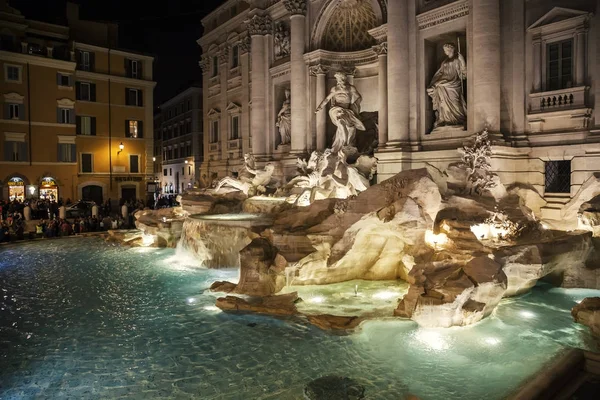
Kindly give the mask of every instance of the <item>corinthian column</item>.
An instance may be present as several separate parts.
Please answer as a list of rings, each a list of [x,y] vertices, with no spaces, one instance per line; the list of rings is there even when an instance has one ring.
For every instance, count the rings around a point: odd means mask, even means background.
[[[318,104],[327,96],[326,87],[326,77],[328,68],[322,65],[317,65],[310,68],[311,75],[316,77],[316,80],[315,103]],[[327,112],[325,108],[316,113],[316,150],[323,152],[326,147]]]
[[[263,156],[267,153],[266,144],[266,123],[267,119],[266,110],[266,89],[267,69],[265,55],[265,40],[264,36],[272,31],[272,22],[270,16],[263,16],[255,15],[246,22],[251,40],[251,48],[252,70],[251,74],[252,82],[251,98],[252,104],[251,123],[252,149],[252,153],[259,156]]]
[[[379,102],[378,113],[378,129],[379,133],[378,137],[379,147],[384,147],[388,140],[388,79],[387,52],[388,50],[386,41],[373,47],[373,50],[377,53],[379,69],[378,74],[378,98]]]
[[[388,1],[388,31],[387,35],[388,51],[388,86],[394,89],[388,92],[388,127],[389,140],[386,147],[393,148],[403,148],[409,145],[409,122],[410,111],[409,80],[408,43],[408,1]]]
[[[304,153],[307,148],[307,140],[306,140],[308,129],[306,108],[307,110],[307,78],[306,65],[304,61],[305,39],[306,0],[284,0],[284,4],[287,10],[290,14],[291,37],[290,41],[291,45],[290,54],[291,84],[291,149],[292,153]]]
[[[472,45],[470,49],[472,55],[473,73],[470,73],[473,97],[467,107],[473,111],[473,124],[472,128],[476,133],[486,128],[493,132],[500,132],[500,79],[501,73],[500,66],[501,62],[500,51],[500,9],[499,0],[472,0],[472,5],[470,16],[472,27]]]

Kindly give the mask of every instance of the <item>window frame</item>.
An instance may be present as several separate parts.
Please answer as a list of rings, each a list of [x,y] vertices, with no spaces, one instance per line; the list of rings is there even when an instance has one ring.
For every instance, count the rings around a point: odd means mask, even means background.
[[[4,66],[4,79],[6,83],[21,84],[22,82],[22,66],[14,64],[5,63]],[[18,78],[19,79],[10,79],[9,73],[9,69],[10,69],[13,68],[17,70]]]
[[[16,103],[7,103],[9,112],[9,120],[19,120],[21,119],[20,112],[20,104]]]
[[[94,160],[93,153],[82,152],[81,154],[80,152],[80,173],[85,174],[89,173],[93,173],[94,169]],[[89,155],[90,157],[90,171],[84,171],[83,169],[84,165],[83,158],[85,155]]]
[[[75,109],[69,108],[59,107],[61,117],[58,123],[63,124],[72,124],[71,113],[73,113]],[[66,116],[67,118],[64,117]]]
[[[218,143],[220,140],[220,120],[218,119],[214,119],[210,121],[210,126],[209,143]],[[215,129],[216,126],[216,131]]]
[[[544,69],[545,67],[544,91],[551,91],[568,89],[575,87],[575,42],[573,38],[562,38],[545,42],[545,59],[544,57],[545,64]],[[550,47],[558,44],[558,49],[559,55],[556,61],[558,64],[558,74],[557,78],[559,78],[558,87],[550,87]],[[571,48],[570,61],[570,80],[563,85],[563,76],[562,72],[563,68],[563,45],[566,43],[570,43]],[[570,85],[566,84],[570,81]]]
[[[129,162],[129,173],[141,173],[141,156],[138,154],[129,154],[128,160]],[[132,157],[137,157],[137,163],[136,167],[137,171],[132,171]]]

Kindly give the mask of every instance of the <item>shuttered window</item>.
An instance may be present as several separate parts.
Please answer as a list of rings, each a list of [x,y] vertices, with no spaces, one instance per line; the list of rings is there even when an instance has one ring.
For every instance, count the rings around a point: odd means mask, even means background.
[[[16,162],[23,161],[28,161],[28,151],[26,142],[14,141],[4,141],[4,161],[12,161]]]
[[[96,84],[88,82],[76,82],[76,99],[86,101],[96,101]]]
[[[89,135],[96,136],[96,117],[86,116],[76,116],[76,131],[78,135]]]
[[[130,173],[139,173],[139,156],[137,155],[130,155]]]
[[[5,102],[4,111],[4,118],[7,119],[23,120],[25,119],[25,115],[24,104],[6,103]]]
[[[59,143],[57,151],[58,159],[59,162],[70,162],[68,163],[76,162],[76,145],[68,143]]]
[[[125,95],[126,105],[139,106],[143,106],[143,100],[142,91],[139,89],[129,88],[125,88]]]
[[[93,155],[88,153],[82,153],[81,156],[81,172],[84,173],[89,173],[93,172]]]

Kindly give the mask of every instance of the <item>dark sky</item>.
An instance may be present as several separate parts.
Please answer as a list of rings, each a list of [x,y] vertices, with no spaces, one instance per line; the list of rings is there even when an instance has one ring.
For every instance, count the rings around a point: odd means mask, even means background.
[[[196,41],[202,34],[201,19],[226,1],[224,0],[165,0],[161,1],[125,0],[76,0],[72,2],[80,4],[80,18],[85,19],[118,22],[120,29],[119,47],[152,54],[157,57],[154,66],[154,79],[158,82],[155,92],[155,106],[183,90],[186,86],[195,81],[200,82],[202,77],[198,63],[201,51]],[[65,24],[66,0],[9,0],[10,5],[20,10],[27,18],[54,23]]]

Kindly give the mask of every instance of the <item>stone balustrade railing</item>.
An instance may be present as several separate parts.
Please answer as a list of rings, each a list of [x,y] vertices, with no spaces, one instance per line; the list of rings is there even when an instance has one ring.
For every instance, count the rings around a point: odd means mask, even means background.
[[[232,139],[228,141],[228,149],[239,149],[241,146],[241,139]]]
[[[209,146],[209,152],[219,152],[221,149],[221,144],[220,142],[216,142],[214,143],[210,143]]]
[[[565,109],[569,109],[584,108],[585,106],[588,87],[584,86],[571,88],[530,94],[530,113],[536,113],[557,111]]]

